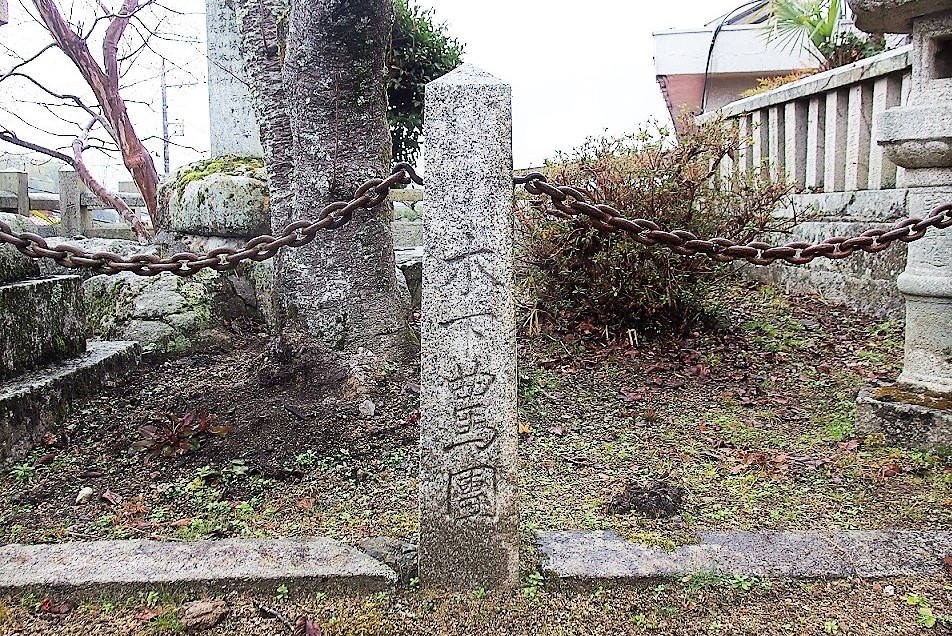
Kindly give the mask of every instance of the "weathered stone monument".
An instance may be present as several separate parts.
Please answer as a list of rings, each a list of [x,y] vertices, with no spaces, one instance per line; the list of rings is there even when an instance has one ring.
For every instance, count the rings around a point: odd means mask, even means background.
[[[906,169],[907,215],[923,218],[939,205],[952,203],[952,0],[850,0],[859,28],[874,32],[913,33],[913,79],[907,104],[887,110],[878,120],[879,140],[890,160]],[[952,410],[948,409],[952,395],[952,232],[935,230],[909,246],[907,266],[897,283],[906,300],[906,348],[903,372],[897,385],[860,395],[856,429],[861,433],[883,432],[894,442],[926,447],[952,446]]]
[[[513,290],[513,202],[511,114],[511,86],[469,64],[427,85],[425,114],[428,166],[425,194],[422,353],[420,576],[423,585],[446,589],[467,590],[514,585],[518,577],[519,519],[517,505],[516,341]]]
[[[206,14],[209,100],[210,152],[212,157],[228,154],[239,154],[263,157],[258,125],[255,118],[240,51],[236,11],[234,0],[206,0]]]

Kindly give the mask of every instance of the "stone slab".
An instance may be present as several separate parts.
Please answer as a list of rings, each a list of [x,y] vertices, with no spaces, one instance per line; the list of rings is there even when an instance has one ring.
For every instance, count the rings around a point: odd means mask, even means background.
[[[894,400],[875,399],[868,390],[862,390],[857,399],[857,408],[855,420],[855,427],[857,434],[866,435],[881,433],[886,436],[888,444],[918,448],[922,450],[952,449],[952,410],[928,407],[923,404],[908,403]]]
[[[138,363],[140,351],[136,342],[113,342],[95,341],[88,343],[85,354],[49,366],[34,370],[0,383],[0,462],[21,457],[30,449],[48,428],[62,421],[74,400],[88,397],[105,384],[115,380],[130,367]]]
[[[180,543],[139,540],[80,542],[46,545],[9,545],[0,547],[0,592],[37,588],[71,589],[82,588],[83,593],[105,589],[152,588],[171,584],[178,591],[184,588],[221,591],[250,590],[273,594],[279,585],[307,592],[330,589],[385,590],[395,585],[397,577],[392,569],[356,549],[326,537],[296,539],[234,539]]]
[[[11,283],[0,285],[0,381],[17,375],[38,365],[71,357],[84,351],[86,342],[82,311],[83,303],[80,278],[76,276],[56,276],[48,278]]]
[[[538,533],[544,568],[566,583],[628,583],[710,572],[734,576],[753,576],[769,578],[874,578],[939,575],[944,571],[942,559],[952,554],[952,531],[853,531],[831,532],[700,532],[700,544],[680,547],[670,552],[627,541],[612,531],[550,531]]]

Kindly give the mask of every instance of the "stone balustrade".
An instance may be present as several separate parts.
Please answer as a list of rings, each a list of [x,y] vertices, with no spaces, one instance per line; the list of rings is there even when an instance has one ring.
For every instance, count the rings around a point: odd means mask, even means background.
[[[786,177],[807,192],[845,192],[902,188],[904,171],[889,160],[875,140],[877,116],[892,107],[903,105],[908,97],[912,76],[912,57],[910,45],[847,66],[813,75],[771,91],[734,102],[715,112],[701,116],[701,121],[721,117],[734,126],[741,139],[747,140],[734,160],[725,165],[727,170],[749,170],[765,165],[778,177]]]

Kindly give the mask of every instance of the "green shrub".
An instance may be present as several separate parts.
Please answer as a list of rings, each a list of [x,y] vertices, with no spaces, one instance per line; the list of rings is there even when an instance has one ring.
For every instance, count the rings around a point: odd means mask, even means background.
[[[736,269],[703,256],[683,257],[663,247],[645,247],[620,233],[600,233],[582,219],[563,221],[547,215],[535,204],[518,206],[527,229],[524,295],[530,314],[527,321],[533,329],[558,328],[611,337],[631,337],[631,331],[648,336],[683,332],[708,322],[717,315],[716,290]],[[576,186],[597,203],[607,203],[628,217],[653,220],[666,229],[684,229],[703,237],[717,236],[744,242],[787,229],[794,221],[778,219],[771,214],[778,202],[791,192],[791,185],[770,179],[764,168],[722,177],[721,166],[730,157],[735,157],[742,142],[720,121],[698,126],[686,120],[676,138],[669,128],[650,123],[634,135],[590,140],[574,151],[545,164],[549,182]]]

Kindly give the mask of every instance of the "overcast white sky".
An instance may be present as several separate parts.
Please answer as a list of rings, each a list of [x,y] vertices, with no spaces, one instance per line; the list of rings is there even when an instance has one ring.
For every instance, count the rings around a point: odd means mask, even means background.
[[[698,27],[741,4],[741,0],[678,0],[660,3],[632,0],[418,0],[420,5],[435,8],[438,21],[447,22],[451,33],[466,44],[465,59],[513,84],[515,161],[517,166],[536,165],[559,150],[570,150],[588,137],[607,131],[614,134],[634,131],[646,118],[668,118],[654,75],[652,32],[669,28]],[[191,42],[167,43],[162,48],[171,61],[171,83],[200,83],[192,86],[174,87],[169,92],[171,119],[181,121],[187,137],[177,140],[207,152],[208,124],[204,80],[204,3],[199,0],[168,0],[164,3],[192,13],[180,17],[175,32]],[[0,28],[0,72],[9,67],[11,58],[2,55],[6,47],[28,54],[42,46],[39,32],[21,6],[29,0],[10,0],[11,24]],[[139,73],[138,84],[128,95],[144,103],[131,107],[142,137],[160,133],[159,87],[155,65]],[[74,71],[60,54],[52,52],[34,64],[35,74],[66,90],[80,90]],[[0,87],[0,104],[10,106],[26,120],[35,114],[26,104],[16,103],[5,82]],[[200,156],[178,148],[172,154],[173,168]],[[0,125],[13,126],[26,137],[30,131],[8,114],[0,113]],[[80,6],[93,0],[71,0],[59,4]],[[150,143],[160,167],[160,143]],[[108,183],[119,177],[110,173]]]
[[[699,27],[743,3],[739,0],[499,0],[420,0],[420,4],[434,8],[439,19],[450,24],[450,31],[466,44],[466,60],[513,84],[515,161],[517,166],[537,165],[558,150],[567,150],[607,129],[612,134],[630,132],[649,117],[667,120],[668,115],[655,79],[652,32],[672,28]]]

